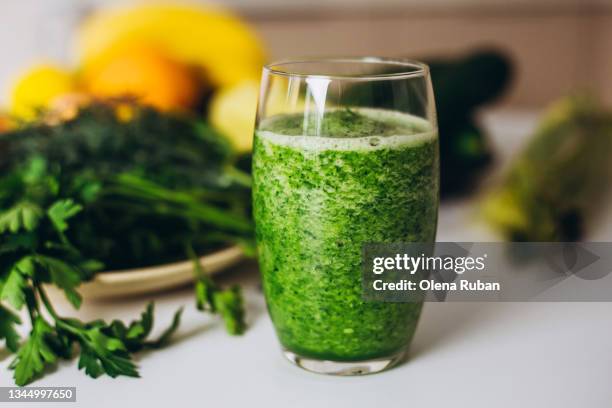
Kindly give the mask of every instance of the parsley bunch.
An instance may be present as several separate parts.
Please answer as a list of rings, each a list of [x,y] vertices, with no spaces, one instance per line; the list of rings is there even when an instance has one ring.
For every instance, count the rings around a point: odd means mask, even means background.
[[[182,258],[233,243],[250,244],[252,228],[248,213],[248,177],[231,166],[231,153],[222,138],[200,123],[139,108],[129,124],[118,120],[112,106],[95,106],[85,110],[73,120],[53,125],[39,124],[0,138],[0,168],[4,171],[0,181],[0,338],[16,356],[11,364],[16,384],[24,385],[37,378],[60,359],[69,359],[78,353],[78,367],[94,378],[104,374],[111,376],[139,376],[131,355],[139,350],[163,347],[179,326],[182,310],[177,311],[170,326],[156,339],[150,339],[153,323],[153,304],[149,304],[139,319],[127,324],[117,320],[108,323],[101,320],[86,322],[58,315],[44,289],[49,285],[58,287],[77,310],[83,301],[77,287],[103,269],[132,267]],[[212,282],[195,261],[197,308],[221,315],[230,334],[241,334],[244,329],[244,312],[239,288],[222,289]],[[17,327],[23,323],[19,312],[25,309],[31,325],[29,336],[21,342]]]

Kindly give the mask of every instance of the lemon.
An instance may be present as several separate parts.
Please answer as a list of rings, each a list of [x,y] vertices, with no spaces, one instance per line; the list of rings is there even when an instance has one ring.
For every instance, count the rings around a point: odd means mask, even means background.
[[[215,94],[211,100],[209,119],[212,125],[228,137],[239,152],[246,152],[252,150],[252,143],[259,91],[259,83],[254,80],[247,80],[230,87],[223,88]],[[279,79],[272,83],[268,90],[265,105],[262,109],[266,116],[302,112],[305,106],[303,98],[296,92],[289,92],[288,81]]]
[[[73,92],[76,88],[73,76],[70,72],[54,65],[48,64],[42,64],[34,67],[27,71],[15,84],[11,93],[11,113],[18,118],[24,120],[30,120],[36,117],[39,111],[48,107],[53,100],[59,96]]]
[[[233,86],[222,89],[215,94],[211,101],[209,118],[212,125],[228,137],[238,152],[246,152],[251,151],[259,87],[258,82],[247,80]]]

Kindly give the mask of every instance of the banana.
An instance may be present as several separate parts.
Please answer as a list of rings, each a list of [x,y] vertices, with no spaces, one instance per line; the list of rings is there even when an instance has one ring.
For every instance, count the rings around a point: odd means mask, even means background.
[[[265,57],[263,45],[249,27],[233,15],[219,7],[187,5],[166,5],[154,4],[105,9],[95,13],[85,20],[78,30],[77,41],[77,52],[84,72],[135,45],[143,45],[155,47],[181,62],[194,65],[205,79],[215,87],[230,86],[247,78],[258,79]]]

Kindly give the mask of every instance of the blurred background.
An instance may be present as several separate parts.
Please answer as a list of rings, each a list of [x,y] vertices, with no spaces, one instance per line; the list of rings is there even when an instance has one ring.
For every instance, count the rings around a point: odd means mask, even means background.
[[[592,88],[607,102],[612,103],[612,22],[612,2],[605,0],[294,0],[225,0],[213,2],[230,8],[244,18],[260,36],[271,58],[301,55],[344,54],[372,54],[394,56],[452,55],[483,46],[495,46],[507,52],[516,63],[516,81],[501,103],[505,106],[522,107],[539,107],[576,88]],[[0,68],[0,88],[3,101],[7,98],[11,82],[25,67],[45,57],[64,62],[74,61],[73,32],[77,23],[92,10],[102,6],[128,4],[128,0],[22,0],[2,2],[0,6],[0,48],[3,52]]]

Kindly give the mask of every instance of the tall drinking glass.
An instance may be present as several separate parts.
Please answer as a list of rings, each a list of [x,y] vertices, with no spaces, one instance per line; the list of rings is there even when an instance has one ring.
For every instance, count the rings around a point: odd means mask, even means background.
[[[368,58],[343,58],[276,62],[264,67],[254,141],[253,172],[253,195],[259,262],[268,310],[286,357],[300,367],[320,373],[350,375],[378,372],[391,366],[403,358],[413,336],[423,303],[395,303],[367,302],[362,299],[361,272],[363,243],[434,242],[436,233],[439,187],[438,141],[435,108],[428,67],[415,61]]]

